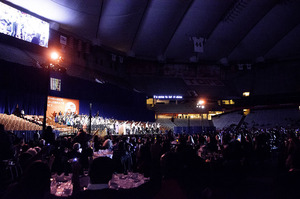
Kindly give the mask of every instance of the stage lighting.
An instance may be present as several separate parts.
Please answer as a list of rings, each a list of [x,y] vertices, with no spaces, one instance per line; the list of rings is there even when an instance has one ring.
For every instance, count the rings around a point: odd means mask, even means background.
[[[249,97],[250,96],[250,92],[243,92],[243,97]]]
[[[64,60],[62,56],[58,53],[56,51],[52,51],[49,55],[49,58],[46,63],[42,64],[42,67],[48,70],[57,71],[62,73],[66,72],[66,68],[63,67],[62,64]]]
[[[195,107],[204,109],[205,108],[204,104],[205,106],[205,101],[204,100],[200,100],[197,102],[197,106]]]
[[[51,59],[54,60],[58,60],[60,56],[59,55],[57,52],[52,52],[51,55]]]
[[[203,100],[199,100],[198,103],[198,105],[204,105],[205,103],[205,101]]]

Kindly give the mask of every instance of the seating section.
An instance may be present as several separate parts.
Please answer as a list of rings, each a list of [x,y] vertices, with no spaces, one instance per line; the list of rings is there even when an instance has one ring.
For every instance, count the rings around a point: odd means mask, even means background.
[[[173,127],[177,126],[172,122],[170,118],[160,118],[156,120],[156,123],[159,123],[161,126],[166,128],[167,129],[171,129],[171,130],[175,128]]]
[[[244,124],[249,128],[255,127],[260,128],[267,128],[276,126],[289,127],[298,127],[300,124],[300,111],[296,108],[290,108],[288,109],[279,109],[259,110],[251,110],[250,114],[245,117]]]
[[[190,126],[205,126],[203,127],[214,126],[211,124],[210,123],[209,121],[211,120],[204,119],[202,120],[198,118],[196,119],[192,118],[191,120],[190,118]]]
[[[199,111],[196,107],[189,104],[179,104],[181,105],[173,104],[156,104],[154,108],[153,106],[153,111],[157,112],[158,113],[197,113]]]
[[[24,117],[25,119],[34,123],[36,123],[40,125],[44,124],[43,123],[43,116],[33,115],[25,115]]]
[[[176,126],[189,126],[188,121],[188,119],[183,119],[178,118],[174,119],[174,122]]]
[[[216,128],[217,129],[221,129],[229,127],[231,125],[238,125],[238,124],[242,118],[243,114],[242,116],[241,111],[237,111],[235,112],[227,113],[220,115],[213,116],[212,119],[213,123]]]
[[[254,128],[252,127],[261,128],[269,128],[278,126],[287,127],[299,127],[300,123],[300,113],[299,109],[295,108],[288,108],[284,109],[271,109],[257,110],[253,109],[245,118],[243,125],[248,128]],[[212,119],[214,126],[218,129],[222,129],[228,127],[233,124],[237,125],[242,117],[241,110],[236,112],[228,113],[220,115],[214,116]]]
[[[8,131],[41,131],[42,129],[43,120],[43,116],[27,115],[22,118],[18,117],[14,115],[0,114],[0,124],[4,124],[4,129]],[[47,118],[46,126],[50,126],[54,129],[53,130],[61,132],[61,133],[66,132],[73,132],[73,131],[72,127],[67,127],[69,126],[59,124],[54,122],[51,118]]]
[[[190,121],[188,119],[184,118],[183,119],[179,118],[175,118],[173,123],[170,118],[160,118],[155,121],[158,123],[160,123],[161,126],[169,129],[174,130],[174,127],[181,127],[196,126],[209,127],[213,126],[210,122],[209,120],[202,120],[198,118],[198,119],[191,118]]]
[[[21,118],[14,115],[0,114],[0,124],[3,124],[6,131],[31,131],[42,130],[42,126],[27,120],[25,118]]]

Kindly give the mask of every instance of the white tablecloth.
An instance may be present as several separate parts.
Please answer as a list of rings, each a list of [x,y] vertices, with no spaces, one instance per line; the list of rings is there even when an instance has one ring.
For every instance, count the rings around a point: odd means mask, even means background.
[[[113,157],[113,152],[109,150],[100,150],[96,152],[95,151],[93,155],[93,159],[97,158],[98,157],[108,157],[112,159]]]
[[[51,178],[51,184],[50,186],[51,194],[58,196],[64,196],[66,197],[72,195],[73,189],[72,178],[72,174],[70,174],[67,176],[66,176],[63,174],[59,176],[57,174],[53,174]]]
[[[128,189],[137,187],[141,185],[150,180],[150,178],[146,178],[143,174],[129,172],[128,175],[120,174],[113,174],[112,178],[109,182],[109,188],[114,189]],[[89,177],[87,176],[82,176],[80,179],[80,184],[83,189],[85,189],[89,183]]]
[[[150,178],[146,178],[143,174],[129,172],[128,175],[120,174],[114,174],[109,182],[109,188],[114,189],[128,189],[137,187],[141,185],[150,180]]]

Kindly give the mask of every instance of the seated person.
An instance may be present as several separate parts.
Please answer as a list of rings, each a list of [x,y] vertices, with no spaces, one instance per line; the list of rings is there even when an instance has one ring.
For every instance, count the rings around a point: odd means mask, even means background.
[[[112,150],[113,145],[112,140],[108,139],[106,139],[103,144],[103,146],[102,144],[103,149],[107,149]]]
[[[4,125],[0,124],[0,149],[1,153],[0,154],[0,161],[5,160],[6,160],[10,159],[14,157],[14,149],[12,141],[10,136],[4,129]]]
[[[110,199],[114,198],[118,199],[123,198],[133,199],[138,198],[153,198],[155,193],[157,192],[157,182],[155,185],[150,182],[144,184],[136,188],[128,189],[120,189],[118,190],[110,189],[108,184],[112,177],[113,172],[114,168],[113,164],[113,160],[107,157],[99,157],[94,159],[90,167],[89,173],[90,181],[87,187],[87,190],[78,192],[78,188],[80,187],[79,182],[79,175],[74,178],[73,179],[74,187],[73,194],[74,192],[73,198],[77,199],[82,198],[87,199],[106,198],[110,198]],[[79,174],[75,170],[75,174]],[[74,177],[74,173],[73,176]]]
[[[82,151],[81,146],[79,143],[74,143],[73,146],[73,150],[67,153],[67,155],[68,159],[79,158],[81,157],[81,149]]]
[[[94,159],[90,167],[89,174],[90,180],[90,184],[88,184],[87,189],[87,190],[83,191],[79,191],[79,192],[74,194],[74,198],[83,198],[87,199],[94,198],[118,198],[114,195],[116,195],[116,190],[110,189],[109,188],[108,182],[109,182],[112,176],[113,172],[113,162],[110,158],[106,157],[101,157]]]
[[[6,193],[3,198],[8,199],[34,199],[32,198],[39,199],[50,198],[50,179],[51,175],[50,170],[47,164],[40,161],[35,161],[25,170],[24,174],[20,180],[20,181],[14,184],[13,184],[8,188]]]

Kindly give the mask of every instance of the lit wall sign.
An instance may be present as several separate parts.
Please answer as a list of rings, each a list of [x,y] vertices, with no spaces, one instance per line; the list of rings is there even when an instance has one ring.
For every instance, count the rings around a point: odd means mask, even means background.
[[[154,95],[153,98],[156,99],[168,99],[166,100],[171,99],[183,99],[183,97],[182,96],[168,95]]]
[[[61,79],[51,78],[50,79],[50,90],[59,91],[61,91]]]

